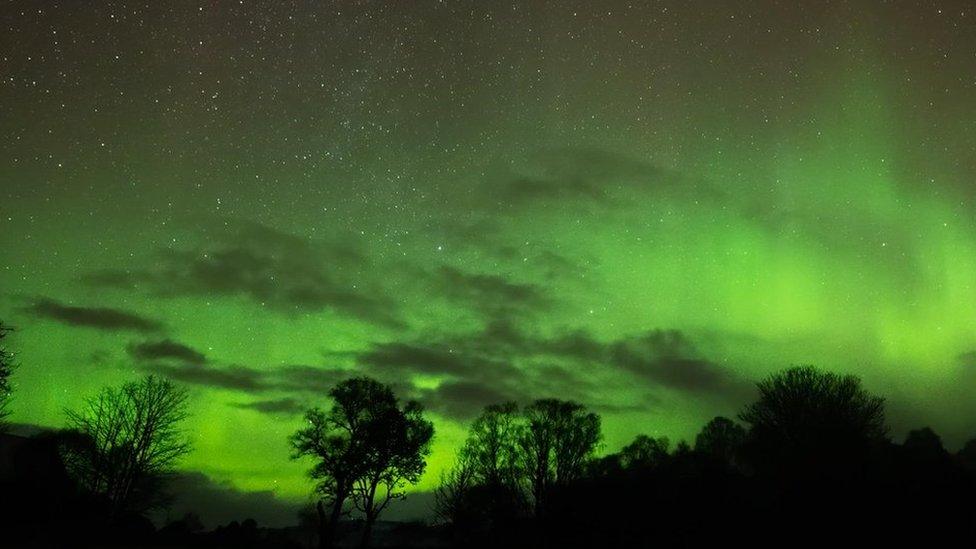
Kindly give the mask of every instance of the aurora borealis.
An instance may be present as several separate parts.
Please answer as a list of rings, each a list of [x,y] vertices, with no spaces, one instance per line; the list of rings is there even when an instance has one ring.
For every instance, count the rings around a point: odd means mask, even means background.
[[[0,318],[18,329],[9,339],[18,356],[12,421],[58,427],[64,411],[101,387],[154,371],[190,387],[192,451],[182,468],[243,492],[271,492],[284,500],[302,500],[310,489],[302,463],[288,460],[287,436],[301,423],[300,410],[322,402],[328,387],[352,373],[367,373],[426,403],[438,429],[423,491],[449,463],[467,422],[485,403],[553,396],[576,399],[603,415],[606,450],[615,450],[639,432],[688,439],[714,414],[733,416],[748,399],[753,380],[792,364],[809,364],[861,376],[869,389],[885,396],[894,434],[929,424],[953,447],[976,435],[976,185],[976,11],[965,2],[686,3],[509,2],[242,2],[15,2],[0,8]]]

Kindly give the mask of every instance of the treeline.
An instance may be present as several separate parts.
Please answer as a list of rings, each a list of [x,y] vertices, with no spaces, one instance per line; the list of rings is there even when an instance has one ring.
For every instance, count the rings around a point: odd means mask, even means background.
[[[910,432],[902,445],[889,439],[883,399],[866,391],[857,377],[824,372],[811,367],[796,367],[774,375],[758,383],[758,398],[732,419],[718,416],[706,424],[691,444],[641,434],[617,453],[598,457],[599,417],[573,402],[543,399],[521,409],[513,403],[489,406],[473,423],[453,469],[445,473],[436,494],[436,515],[447,525],[451,544],[466,547],[662,547],[748,544],[752,546],[810,546],[917,542],[928,546],[971,537],[976,522],[976,439],[954,455],[947,452],[938,436],[928,427]]]
[[[389,530],[376,540],[373,532],[384,510],[423,475],[435,429],[418,402],[399,400],[390,386],[364,376],[339,381],[323,399],[323,407],[307,410],[301,427],[289,437],[293,458],[309,462],[314,511],[302,515],[310,531],[266,530],[249,519],[207,532],[192,514],[157,531],[146,516],[169,503],[166,486],[191,444],[184,427],[189,394],[169,381],[151,376],[97,392],[79,409],[66,411],[64,429],[27,438],[0,434],[0,546],[302,547],[368,546],[549,547],[666,547],[715,545],[784,546],[918,543],[928,546],[970,539],[976,527],[976,439],[953,455],[930,428],[915,429],[900,445],[889,436],[883,399],[866,391],[858,378],[798,366],[770,376],[757,384],[757,398],[733,418],[717,417],[706,424],[691,443],[641,434],[615,454],[601,455],[601,417],[577,402],[545,398],[526,405],[500,403],[486,407],[470,426],[466,440],[434,493],[434,524]],[[7,414],[14,360],[3,344],[9,329],[0,324],[0,422]]]
[[[65,427],[28,437],[5,434],[11,398],[10,378],[16,368],[14,357],[3,342],[12,329],[0,323],[0,546],[57,547],[116,546],[213,547],[301,547],[302,532],[260,530],[254,520],[245,519],[207,532],[192,513],[157,530],[148,515],[171,504],[167,486],[177,472],[177,462],[191,450],[190,435],[184,428],[189,394],[169,380],[150,375],[115,387],[106,387],[86,400],[81,408],[65,410]],[[404,486],[416,483],[424,472],[434,430],[421,405],[413,400],[401,404],[390,387],[365,376],[341,381],[326,396],[330,406],[306,411],[304,425],[290,439],[294,459],[311,457],[314,463],[308,474],[315,482],[316,505],[315,530],[318,545],[332,546],[343,523],[354,509],[359,520],[358,546],[369,547],[374,524],[391,501],[405,497]]]
[[[1,520],[6,543],[11,546],[81,546],[130,542],[150,538],[156,530],[146,516],[149,512],[166,506],[170,502],[165,486],[174,473],[179,459],[189,451],[190,445],[181,425],[186,416],[187,392],[167,380],[149,376],[138,381],[104,389],[88,399],[82,408],[66,411],[65,427],[55,431],[45,431],[28,438],[0,433],[0,488],[3,494]]]

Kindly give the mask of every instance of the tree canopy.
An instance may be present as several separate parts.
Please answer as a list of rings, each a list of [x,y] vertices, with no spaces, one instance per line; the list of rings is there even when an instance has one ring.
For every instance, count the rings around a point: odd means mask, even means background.
[[[757,400],[745,407],[740,417],[750,428],[747,445],[752,461],[758,466],[766,469],[823,471],[839,464],[854,464],[867,458],[868,453],[887,438],[883,398],[871,394],[864,389],[858,377],[822,371],[810,366],[791,368],[762,380],[757,384],[759,395]]]
[[[368,543],[372,525],[391,500],[403,497],[403,485],[417,482],[425,469],[429,446],[434,431],[432,423],[425,419],[423,409],[419,403],[411,401],[401,407],[391,388],[369,377],[356,377],[341,382],[330,390],[331,407],[326,411],[316,407],[305,413],[306,426],[290,437],[294,458],[311,457],[316,461],[308,474],[317,481],[316,490],[319,495],[320,547],[331,547],[334,542],[335,528],[341,516],[347,512],[346,504],[349,500],[364,514],[366,525],[363,536],[364,545]],[[327,517],[324,506],[330,507]]]

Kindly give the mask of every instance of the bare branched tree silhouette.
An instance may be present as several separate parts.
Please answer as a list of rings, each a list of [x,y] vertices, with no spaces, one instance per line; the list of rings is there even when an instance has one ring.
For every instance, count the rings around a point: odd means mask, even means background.
[[[468,518],[470,493],[476,487],[476,479],[475,468],[470,461],[460,455],[453,467],[441,473],[439,485],[434,489],[434,503],[433,510],[437,519],[448,524],[455,525],[465,522]]]
[[[518,501],[511,501],[520,490],[520,475],[519,442],[524,433],[524,428],[516,403],[508,403],[487,406],[482,413],[472,424],[469,430],[469,435],[460,451],[463,460],[469,463],[475,477],[474,481],[487,489],[490,495],[505,500],[499,503],[505,505],[516,505]]]
[[[118,388],[108,387],[89,400],[81,411],[67,411],[69,427],[77,436],[67,438],[63,451],[66,464],[73,477],[89,492],[107,499],[112,516],[128,513],[142,513],[164,502],[162,487],[179,459],[190,451],[190,445],[180,425],[187,416],[187,392],[167,380],[148,375],[139,381],[127,383]]]
[[[519,442],[534,503],[536,517],[543,513],[546,495],[552,486],[569,483],[581,476],[589,459],[593,456],[601,437],[599,415],[585,411],[585,407],[575,402],[552,399],[541,399],[526,407],[523,413],[526,424]]]
[[[467,438],[458,453],[456,465],[448,477],[442,480],[444,484],[441,489],[445,500],[470,507],[477,500],[476,508],[456,509],[454,513],[461,513],[468,521],[485,520],[496,525],[521,515],[526,506],[525,486],[519,442],[524,432],[524,420],[514,402],[486,406],[483,411],[471,424]],[[483,512],[488,516],[476,516]],[[458,492],[463,487],[464,493]]]

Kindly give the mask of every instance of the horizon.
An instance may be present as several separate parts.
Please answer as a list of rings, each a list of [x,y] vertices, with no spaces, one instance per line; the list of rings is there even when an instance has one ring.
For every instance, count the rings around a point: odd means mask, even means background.
[[[424,405],[437,430],[425,473],[412,492],[428,494],[453,462],[470,422],[486,404],[554,397],[580,402],[603,417],[602,454],[616,452],[639,434],[689,441],[713,416],[737,417],[760,379],[798,364],[859,376],[870,392],[884,397],[893,439],[929,426],[954,450],[976,435],[976,195],[976,147],[973,9],[965,3],[686,6],[683,2],[607,7],[584,2],[308,5],[247,2],[230,5],[145,6],[130,2],[76,6],[29,0],[3,14],[0,155],[0,320],[16,329],[5,342],[16,355],[10,422],[54,429],[101,388],[156,374],[187,388],[191,450],[178,467],[237,502],[306,502],[313,489],[304,460],[291,460],[288,437],[301,427],[304,409],[328,406],[328,389],[349,376],[370,375]]]

